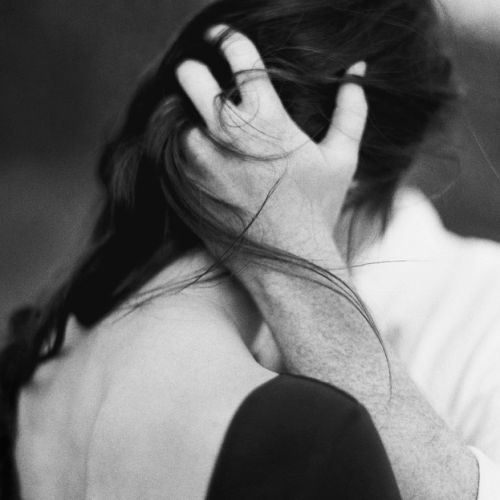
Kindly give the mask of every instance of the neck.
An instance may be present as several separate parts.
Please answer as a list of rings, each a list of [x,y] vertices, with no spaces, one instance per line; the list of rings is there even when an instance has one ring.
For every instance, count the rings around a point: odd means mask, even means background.
[[[234,326],[234,333],[244,342],[247,347],[251,346],[262,325],[262,318],[255,303],[243,287],[221,266],[210,255],[205,249],[198,249],[188,252],[157,275],[140,293],[156,295],[158,291],[165,289],[167,290],[178,287],[182,296],[194,300],[197,304],[204,305],[214,314],[221,316]]]

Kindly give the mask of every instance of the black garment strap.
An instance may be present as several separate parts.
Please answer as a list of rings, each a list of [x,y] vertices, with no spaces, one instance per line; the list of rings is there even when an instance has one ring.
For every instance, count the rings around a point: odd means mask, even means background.
[[[367,411],[349,395],[326,384],[302,377],[282,375],[259,387],[249,395],[240,407],[230,425],[217,461],[207,497],[208,500],[321,500],[325,499],[400,500],[400,494],[384,447]]]

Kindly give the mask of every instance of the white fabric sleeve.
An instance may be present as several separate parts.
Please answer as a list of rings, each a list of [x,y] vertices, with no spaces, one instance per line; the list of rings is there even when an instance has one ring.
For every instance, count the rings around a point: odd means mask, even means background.
[[[496,500],[500,499],[500,466],[487,457],[483,452],[473,447],[469,447],[469,448],[475,456],[478,462],[479,468],[479,487],[477,500]]]
[[[500,243],[453,235],[445,229],[432,205],[418,192],[408,190],[399,192],[395,206],[394,215],[384,236],[375,241],[356,257],[353,269],[354,281],[361,295],[370,308],[385,340],[403,362],[422,393],[451,429],[467,443],[477,459],[480,473],[479,500],[500,500],[500,340],[500,310],[498,306],[500,295]]]

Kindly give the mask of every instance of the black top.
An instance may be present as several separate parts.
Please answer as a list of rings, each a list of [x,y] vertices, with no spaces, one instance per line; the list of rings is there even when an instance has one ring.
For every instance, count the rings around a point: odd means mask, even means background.
[[[230,425],[218,458],[207,497],[208,500],[301,500],[338,499],[395,500],[401,498],[389,461],[378,434],[367,411],[349,395],[331,386],[312,379],[287,375],[281,375],[257,388],[248,396],[238,410]]]

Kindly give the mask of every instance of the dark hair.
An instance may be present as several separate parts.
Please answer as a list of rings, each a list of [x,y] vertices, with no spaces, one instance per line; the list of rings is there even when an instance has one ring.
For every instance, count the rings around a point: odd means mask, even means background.
[[[224,23],[247,35],[258,47],[274,84],[286,108],[297,124],[314,140],[320,141],[328,129],[339,84],[346,80],[345,69],[361,59],[368,63],[368,72],[363,81],[369,102],[369,119],[361,150],[356,186],[350,193],[347,202],[350,207],[387,217],[396,186],[409,165],[426,132],[454,96],[450,63],[443,53],[437,30],[437,18],[431,0],[221,0],[204,9],[185,27],[161,60],[148,72],[133,98],[122,127],[104,149],[99,164],[99,175],[105,190],[104,203],[87,250],[70,275],[43,306],[25,308],[12,316],[7,343],[0,355],[0,493],[3,498],[15,498],[15,469],[11,451],[15,433],[15,411],[18,392],[30,379],[40,363],[57,355],[63,344],[67,320],[71,314],[85,327],[93,326],[135,293],[159,271],[187,251],[201,245],[204,239],[223,241],[230,247],[235,238],[204,207],[204,203],[218,203],[206,197],[199,203],[199,191],[184,173],[186,158],[182,148],[182,135],[193,125],[202,125],[201,119],[175,78],[175,69],[184,59],[193,58],[208,64],[228,97],[234,94],[233,77],[216,44],[209,44],[204,37],[206,30],[214,24]],[[243,231],[237,242],[247,250],[273,261],[290,260],[301,267],[307,264],[253,242],[246,242]]]

